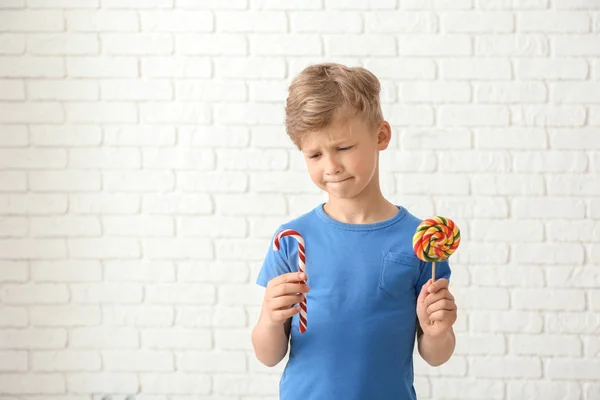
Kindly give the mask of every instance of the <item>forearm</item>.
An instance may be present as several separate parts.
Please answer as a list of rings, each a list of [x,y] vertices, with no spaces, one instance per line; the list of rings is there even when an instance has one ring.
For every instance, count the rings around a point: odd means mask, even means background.
[[[259,361],[268,367],[272,367],[278,364],[286,355],[288,348],[288,337],[286,332],[286,328],[284,324],[272,324],[261,317],[252,332],[252,342],[255,354]]]
[[[455,336],[452,329],[445,334],[435,337],[428,336],[424,334],[420,335],[418,343],[418,349],[421,356],[426,362],[432,366],[440,366],[449,360],[455,349]]]

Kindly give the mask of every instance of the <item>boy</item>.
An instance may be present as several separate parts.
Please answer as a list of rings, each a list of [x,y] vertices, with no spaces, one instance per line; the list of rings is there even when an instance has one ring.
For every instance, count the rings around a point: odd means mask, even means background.
[[[294,229],[303,236],[306,248],[306,276],[298,272],[298,244],[293,238],[282,238],[279,251],[269,250],[257,280],[266,290],[260,317],[252,333],[252,341],[256,357],[266,366],[275,366],[285,357],[291,334],[290,357],[280,382],[280,400],[366,400],[401,400],[416,399],[412,359],[416,333],[419,353],[430,365],[437,366],[446,362],[454,351],[455,339],[452,326],[456,320],[456,304],[448,289],[449,267],[447,262],[437,263],[436,281],[431,283],[431,264],[420,261],[412,250],[412,238],[420,220],[403,208],[386,200],[381,193],[379,181],[379,152],[387,148],[391,137],[391,126],[383,119],[379,101],[380,84],[377,78],[364,68],[350,68],[337,64],[328,63],[309,66],[296,77],[290,87],[286,107],[286,129],[293,142],[303,153],[311,179],[320,188],[328,193],[328,201],[306,214],[283,225],[278,229]],[[299,304],[305,297],[307,304],[307,331],[299,333]]]

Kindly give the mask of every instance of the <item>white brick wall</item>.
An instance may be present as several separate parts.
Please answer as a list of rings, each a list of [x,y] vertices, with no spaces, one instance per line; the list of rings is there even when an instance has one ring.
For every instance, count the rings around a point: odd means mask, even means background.
[[[107,394],[118,400],[134,395],[137,400],[274,400],[283,365],[268,370],[253,357],[249,334],[260,310],[261,291],[253,284],[274,229],[281,223],[310,209],[324,198],[308,179],[302,159],[285,134],[283,104],[291,78],[309,63],[329,60],[368,67],[381,78],[383,109],[394,130],[391,148],[382,155],[382,185],[386,196],[422,217],[439,214],[453,217],[463,230],[464,243],[453,259],[453,287],[459,308],[457,352],[448,364],[434,370],[416,358],[416,385],[420,399],[445,400],[600,399],[600,61],[600,0],[216,0],[0,0],[0,398],[10,400],[101,400]]]

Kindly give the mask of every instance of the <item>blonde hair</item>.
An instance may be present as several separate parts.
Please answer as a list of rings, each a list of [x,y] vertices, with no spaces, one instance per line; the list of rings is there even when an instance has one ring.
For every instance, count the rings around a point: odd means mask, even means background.
[[[323,63],[309,66],[302,71],[291,83],[285,109],[286,115],[286,131],[295,145],[300,149],[303,137],[309,133],[326,127],[333,121],[336,111],[347,113],[348,117],[354,114],[361,115],[369,124],[374,126],[383,120],[379,97],[381,88],[380,82],[374,74],[362,67],[347,67],[343,65],[334,63]]]

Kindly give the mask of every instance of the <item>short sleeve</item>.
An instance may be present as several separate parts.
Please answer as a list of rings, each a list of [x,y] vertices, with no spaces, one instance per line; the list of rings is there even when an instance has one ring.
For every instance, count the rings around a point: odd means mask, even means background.
[[[422,287],[427,281],[431,279],[432,275],[432,263],[430,262],[420,261],[420,274],[416,289],[417,289],[417,296],[421,291]],[[436,280],[444,278],[450,281],[451,272],[448,260],[441,262],[436,262]]]
[[[286,273],[293,272],[288,261],[290,258],[290,243],[288,243],[294,239],[284,239],[280,241],[280,248],[277,252],[273,248],[273,242],[276,236],[283,228],[280,226],[271,239],[266,255],[256,281],[257,284],[265,288],[270,280],[278,276]]]

